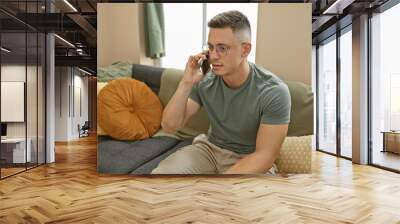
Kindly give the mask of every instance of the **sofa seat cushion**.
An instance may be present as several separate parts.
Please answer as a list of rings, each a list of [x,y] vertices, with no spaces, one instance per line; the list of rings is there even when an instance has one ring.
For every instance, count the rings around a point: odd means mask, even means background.
[[[282,145],[280,153],[276,161],[275,162],[277,166],[279,173],[310,173],[311,171],[312,141],[312,135],[296,137],[286,137]]]
[[[97,159],[97,168],[99,173],[127,174],[171,149],[175,147],[180,142],[178,139],[164,136],[155,137],[144,140],[132,141],[119,141],[106,136],[98,136]]]
[[[150,174],[153,169],[157,167],[160,162],[171,154],[192,143],[192,139],[188,139],[183,141],[172,137],[162,136],[153,137],[149,139],[136,141],[119,141],[106,136],[98,136],[98,151],[97,158],[98,172],[102,173],[125,174]],[[275,162],[280,173],[311,173],[311,136],[302,136],[300,137],[286,137],[281,149],[279,156]]]
[[[131,174],[139,175],[137,174],[151,174],[151,171],[157,167],[159,163],[173,153],[181,149],[183,147],[192,144],[192,139],[188,139],[178,143],[178,144],[164,153],[156,157],[152,160],[144,164],[133,171],[132,170]]]
[[[143,82],[129,78],[115,79],[103,87],[98,96],[98,119],[100,127],[109,135],[115,139],[122,140],[135,140],[146,139],[150,137],[159,130],[161,126],[162,106],[158,96],[147,86]]]

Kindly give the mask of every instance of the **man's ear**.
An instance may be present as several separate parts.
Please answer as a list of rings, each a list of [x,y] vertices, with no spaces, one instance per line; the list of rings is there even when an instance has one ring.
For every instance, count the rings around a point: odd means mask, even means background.
[[[242,44],[243,47],[242,48],[242,57],[246,57],[250,54],[252,46],[251,43],[246,43],[248,42]]]

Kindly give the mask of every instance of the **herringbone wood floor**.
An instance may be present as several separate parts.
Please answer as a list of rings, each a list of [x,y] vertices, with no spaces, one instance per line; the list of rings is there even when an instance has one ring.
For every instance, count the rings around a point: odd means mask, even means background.
[[[375,168],[366,166],[353,165],[348,161],[317,152],[313,153],[313,173],[304,175],[292,175],[288,177],[242,176],[222,176],[217,177],[195,176],[189,177],[101,176],[96,173],[96,139],[92,137],[67,144],[56,144],[56,163],[40,167],[7,179],[0,181],[0,223],[211,223],[362,223],[400,223],[400,175]]]

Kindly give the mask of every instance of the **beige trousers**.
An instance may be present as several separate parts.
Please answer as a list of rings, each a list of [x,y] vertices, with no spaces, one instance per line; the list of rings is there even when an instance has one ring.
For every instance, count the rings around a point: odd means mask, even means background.
[[[226,149],[221,148],[209,142],[205,134],[201,134],[194,138],[192,145],[186,146],[172,154],[162,161],[159,164],[152,172],[152,174],[222,174],[247,154],[239,154]],[[269,175],[276,175],[277,170],[275,165],[266,173]]]

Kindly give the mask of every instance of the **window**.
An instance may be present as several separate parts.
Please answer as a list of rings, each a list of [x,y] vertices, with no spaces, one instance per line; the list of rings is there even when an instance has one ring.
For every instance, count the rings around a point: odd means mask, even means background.
[[[387,150],[384,145],[383,132],[400,131],[400,104],[398,98],[400,94],[400,64],[398,61],[400,49],[400,33],[398,27],[400,20],[400,5],[398,4],[380,14],[374,14],[371,20],[371,32],[372,36],[371,51],[371,64],[372,68],[371,75],[371,97],[370,101],[371,107],[371,126],[372,154],[370,155],[372,159],[372,164],[378,165],[393,169],[400,170],[400,156]],[[396,144],[395,148],[400,147]],[[399,138],[398,136],[393,138]]]
[[[316,108],[317,110],[317,132],[316,145],[318,150],[334,154],[346,158],[351,159],[352,155],[352,25],[350,24],[325,40],[318,45],[316,64],[318,69],[317,78],[317,94],[318,100]]]
[[[12,111],[10,106],[13,102],[7,102],[3,100],[0,106],[0,113],[8,116],[2,116],[0,123],[7,128],[6,129],[0,145],[0,179],[10,176],[45,163],[45,108],[45,66],[46,54],[45,50],[46,40],[45,34],[37,30],[18,22],[12,17],[1,11],[0,16],[3,23],[0,32],[0,44],[1,48],[0,67],[0,79],[1,83],[0,87],[2,98],[8,95],[18,95],[23,96],[15,98],[20,100],[18,111]],[[45,1],[24,2],[20,1],[18,5],[21,11],[19,16],[23,16],[27,13],[42,13],[41,6]],[[20,118],[14,119],[7,119],[10,115],[21,114]]]
[[[332,153],[336,153],[336,37],[334,36],[324,43],[320,44],[318,50],[318,109],[317,107],[318,113],[318,149]]]
[[[400,101],[397,96],[400,96],[400,73],[396,73],[394,74],[390,74],[390,118],[389,116],[390,122],[390,130],[400,130]]]
[[[340,141],[341,145],[340,149],[341,155],[350,158],[352,157],[352,38],[351,25],[340,37],[340,119],[341,123],[340,128]]]
[[[202,4],[193,4],[169,3],[164,5],[165,27],[165,46],[166,56],[162,58],[162,66],[166,67],[184,69],[189,56],[202,51],[202,24],[203,20],[202,15]],[[189,24],[188,18],[190,18],[190,22]]]
[[[217,14],[225,11],[234,10],[240,11],[247,16],[251,25],[252,33],[252,50],[248,59],[253,62],[255,61],[256,38],[257,24],[257,4],[240,3],[236,4],[229,3],[211,4],[188,4],[164,3],[165,29],[165,44],[166,56],[161,59],[161,63],[163,67],[167,67],[184,69],[189,56],[202,51],[202,47],[207,41],[208,30],[207,23],[211,18]],[[203,15],[203,9],[205,9],[206,18]],[[205,33],[203,33],[203,27],[207,27]],[[203,36],[205,36],[206,40],[203,40]]]

